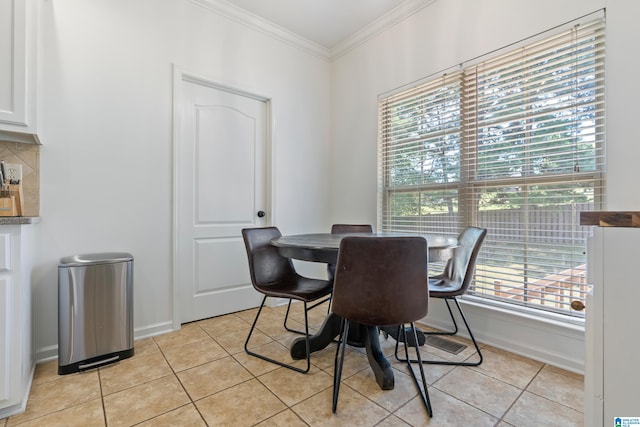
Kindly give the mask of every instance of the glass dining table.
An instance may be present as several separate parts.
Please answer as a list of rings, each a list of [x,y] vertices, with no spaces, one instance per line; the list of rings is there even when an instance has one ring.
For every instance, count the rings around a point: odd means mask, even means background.
[[[272,240],[271,244],[278,248],[279,253],[288,258],[336,265],[341,239],[347,236],[378,237],[416,236],[416,234],[383,232],[377,233],[356,233],[336,234],[326,233],[291,235],[286,235]],[[381,351],[379,339],[379,327],[360,326],[350,328],[348,343],[354,346],[365,347],[369,363],[374,373],[377,382],[382,390],[389,390],[394,388],[394,378],[393,371],[389,362]],[[452,257],[454,250],[458,245],[457,238],[439,235],[419,235],[427,240],[428,248],[428,258],[425,262],[445,261]],[[310,351],[314,352],[325,348],[339,335],[341,318],[333,313],[329,313],[317,333],[310,337]],[[290,349],[291,357],[298,360],[306,358],[305,338],[299,338],[294,340]],[[396,328],[383,328],[397,339]],[[424,336],[419,341],[424,342]]]

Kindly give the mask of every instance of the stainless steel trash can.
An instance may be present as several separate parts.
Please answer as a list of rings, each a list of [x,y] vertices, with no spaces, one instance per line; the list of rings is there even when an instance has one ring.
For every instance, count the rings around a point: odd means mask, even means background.
[[[62,375],[95,368],[133,356],[133,256],[128,253],[93,253],[62,258],[58,266],[58,374]]]

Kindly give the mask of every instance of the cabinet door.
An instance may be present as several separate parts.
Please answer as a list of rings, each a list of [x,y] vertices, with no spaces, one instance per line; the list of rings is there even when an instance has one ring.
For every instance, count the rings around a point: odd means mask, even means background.
[[[586,347],[584,389],[584,421],[586,427],[602,427],[604,407],[603,397],[604,363],[603,340],[603,323],[604,283],[603,276],[604,272],[603,265],[603,235],[601,227],[594,227],[593,236],[588,239],[587,254],[587,271],[590,288],[586,300],[586,307],[585,341]]]
[[[13,363],[15,363],[15,344],[12,346],[12,338],[11,334],[14,323],[14,304],[10,278],[11,262],[10,249],[11,235],[8,233],[0,233],[0,407],[5,403],[11,399],[12,395],[11,391],[15,376],[11,368]]]
[[[38,4],[33,0],[0,0],[0,140],[40,144],[40,140],[37,132],[36,107],[37,94],[36,73],[36,50],[37,46],[36,27]]]
[[[31,296],[30,276],[32,269],[30,258],[26,255],[32,246],[33,231],[29,228],[22,229],[26,226],[4,225],[0,228],[0,420],[24,411],[35,366],[33,354]]]
[[[0,276],[0,371],[0,408],[8,402],[12,402],[11,398],[13,397],[11,392],[14,376],[11,367],[14,357],[14,349],[11,344],[11,337],[10,336],[12,321],[11,287],[10,289],[11,282],[9,278]]]
[[[0,121],[10,124],[24,126],[28,126],[27,107],[27,49],[27,25],[26,2],[19,0],[0,0]]]
[[[603,290],[602,294],[603,302],[603,356],[604,425],[612,425],[615,417],[633,417],[640,416],[640,408],[637,388],[640,381],[640,370],[638,366],[638,356],[640,352],[640,344],[637,339],[638,312],[637,305],[640,298],[640,288],[638,274],[638,246],[640,242],[640,228],[602,227],[603,239]]]

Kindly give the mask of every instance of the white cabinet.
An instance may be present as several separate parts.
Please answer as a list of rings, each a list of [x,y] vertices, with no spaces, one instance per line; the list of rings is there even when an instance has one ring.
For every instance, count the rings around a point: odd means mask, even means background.
[[[589,281],[593,286],[587,298],[586,309],[586,337],[585,402],[584,408],[585,426],[614,426],[614,417],[640,417],[640,398],[638,394],[638,384],[640,384],[640,365],[638,357],[640,353],[640,343],[637,338],[638,314],[637,306],[640,299],[640,269],[638,265],[638,248],[640,244],[640,228],[606,227],[594,227],[594,232],[588,243],[588,271]]]
[[[35,368],[33,344],[30,276],[31,272],[31,258],[33,225],[0,225],[0,419],[23,411],[26,406],[29,389]]]
[[[37,132],[37,98],[36,94],[37,82],[36,70],[37,48],[36,32],[37,24],[37,3],[33,0],[0,0],[0,140],[7,140],[20,142],[39,143]]]

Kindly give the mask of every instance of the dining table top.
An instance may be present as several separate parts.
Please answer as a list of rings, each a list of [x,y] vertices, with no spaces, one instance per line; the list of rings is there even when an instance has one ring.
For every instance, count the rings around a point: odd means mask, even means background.
[[[428,258],[429,262],[445,261],[451,258],[453,251],[458,245],[457,238],[443,235],[403,233],[393,232],[373,232],[371,233],[344,233],[340,234],[324,233],[301,234],[295,235],[286,235],[272,240],[271,244],[277,247],[282,255],[291,258],[309,261],[332,263],[336,262],[341,239],[347,236],[372,237],[423,237],[427,241],[428,249]]]

